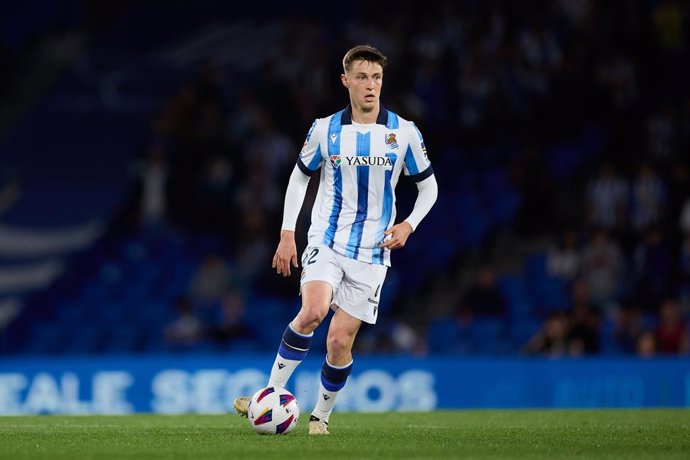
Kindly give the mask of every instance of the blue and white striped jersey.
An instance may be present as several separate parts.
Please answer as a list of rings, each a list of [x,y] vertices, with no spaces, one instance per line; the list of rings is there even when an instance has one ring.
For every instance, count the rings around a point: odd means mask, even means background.
[[[301,171],[308,175],[322,166],[318,191],[312,211],[311,225],[308,236],[310,245],[325,244],[341,255],[364,262],[390,266],[390,250],[379,248],[384,238],[384,232],[395,223],[396,212],[394,191],[402,170],[417,182],[429,177],[433,172],[421,134],[414,124],[381,106],[376,124],[359,124],[353,122],[351,108],[349,107],[328,117],[316,120],[309,131],[297,163]]]

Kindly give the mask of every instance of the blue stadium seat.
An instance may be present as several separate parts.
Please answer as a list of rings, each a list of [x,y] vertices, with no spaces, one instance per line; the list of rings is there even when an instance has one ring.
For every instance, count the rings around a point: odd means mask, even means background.
[[[55,327],[55,325],[50,323],[39,323],[34,325],[31,331],[29,340],[23,349],[24,353],[31,354],[47,354],[54,353],[62,348],[64,340],[63,330]]]
[[[521,201],[521,197],[516,191],[507,190],[491,196],[489,200],[489,211],[493,221],[501,225],[509,224],[516,217]]]
[[[527,256],[525,260],[525,264],[524,268],[526,276],[529,282],[542,279],[548,276],[547,272],[546,261],[546,252],[539,252],[537,253],[533,253]]]
[[[455,318],[449,317],[445,317],[432,320],[427,329],[427,343],[430,353],[446,354],[467,352],[468,348],[467,339],[464,332],[459,325]]]
[[[509,348],[509,339],[505,320],[502,318],[476,317],[470,327],[470,338],[471,348],[474,353],[481,354],[505,354]]]
[[[532,287],[532,291],[537,303],[539,309],[544,312],[567,309],[570,303],[567,291],[567,287],[563,281],[555,278],[546,277],[535,281]]]
[[[101,352],[106,343],[106,338],[108,333],[108,329],[103,329],[92,323],[84,323],[73,327],[66,341],[64,351],[76,354],[87,354]]]
[[[498,286],[503,295],[509,298],[524,298],[528,296],[528,291],[526,283],[522,276],[509,275],[499,276],[497,282]]]
[[[512,344],[512,350],[517,351],[526,345],[529,340],[534,334],[538,332],[542,325],[542,321],[538,318],[533,316],[511,320],[510,328],[510,337]]]
[[[607,318],[602,321],[599,337],[601,353],[607,355],[618,355],[623,353],[624,351],[616,340],[614,335],[615,329],[615,322]]]

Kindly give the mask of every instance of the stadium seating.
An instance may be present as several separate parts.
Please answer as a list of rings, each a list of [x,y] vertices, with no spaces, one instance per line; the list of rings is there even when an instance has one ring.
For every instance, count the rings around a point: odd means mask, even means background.
[[[192,344],[173,344],[165,340],[164,329],[175,317],[175,298],[184,294],[203,255],[217,250],[229,264],[236,264],[232,238],[218,233],[176,230],[148,236],[145,231],[121,232],[108,227],[131,192],[131,166],[148,138],[150,124],[172,95],[196,75],[203,59],[221,56],[229,63],[244,62],[249,55],[258,62],[275,50],[246,38],[247,33],[270,36],[282,30],[278,24],[258,29],[250,22],[207,24],[207,13],[184,3],[169,5],[154,34],[151,25],[161,12],[159,4],[132,4],[122,18],[92,43],[83,59],[58,78],[17,123],[0,145],[4,171],[19,171],[25,180],[18,200],[1,215],[0,231],[19,229],[23,237],[37,234],[67,242],[51,252],[21,256],[0,250],[0,270],[13,276],[23,265],[56,262],[55,270],[20,292],[0,292],[0,302],[17,300],[25,306],[0,343],[0,352],[34,354],[57,353],[100,353],[274,351],[279,335],[300,304],[295,294],[276,293],[264,283],[250,280],[243,286],[247,307],[244,319],[254,326],[255,335],[222,342],[202,340]],[[441,193],[431,214],[420,226],[403,251],[396,251],[381,295],[380,316],[382,324],[409,298],[429,299],[428,287],[457,269],[458,261],[483,255],[488,242],[498,233],[512,231],[525,197],[513,180],[512,162],[522,154],[523,140],[491,139],[480,146],[425,135]],[[569,307],[568,285],[548,275],[545,252],[536,250],[518,262],[518,270],[499,274],[498,284],[507,301],[508,314],[500,318],[476,318],[465,326],[445,314],[430,318],[427,332],[429,352],[480,355],[516,353],[537,330],[548,313]],[[543,145],[542,159],[553,181],[570,182],[608,143],[608,133],[594,122],[566,139],[551,139]],[[36,15],[36,24],[22,24],[1,31],[13,42],[22,43],[31,29],[59,13],[54,5]],[[401,180],[398,217],[410,210],[416,193],[413,184]],[[602,327],[602,347],[605,353],[620,354],[610,321]],[[316,331],[314,348],[323,351],[326,325]],[[209,310],[199,314],[207,324],[218,319]],[[218,4],[234,21],[235,6]],[[18,245],[6,244],[2,247],[15,250]]]

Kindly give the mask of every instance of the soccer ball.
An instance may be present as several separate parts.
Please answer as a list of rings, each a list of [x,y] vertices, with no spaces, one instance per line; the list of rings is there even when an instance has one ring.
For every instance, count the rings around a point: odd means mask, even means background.
[[[248,419],[255,431],[260,434],[286,434],[293,430],[298,423],[299,415],[299,409],[297,401],[293,394],[281,387],[267,387],[256,392],[251,399],[248,409]]]

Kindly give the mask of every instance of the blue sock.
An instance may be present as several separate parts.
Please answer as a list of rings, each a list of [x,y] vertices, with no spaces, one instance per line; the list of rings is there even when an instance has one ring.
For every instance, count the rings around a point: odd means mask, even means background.
[[[268,386],[274,386],[285,387],[289,378],[297,367],[307,355],[313,336],[313,331],[310,335],[305,335],[295,332],[290,323],[283,334],[276,358],[272,368]]]
[[[352,369],[353,361],[344,366],[333,366],[326,358],[322,367],[318,400],[315,408],[312,413],[313,416],[327,422],[333,410],[338,392],[345,386],[347,379],[350,374]]]

